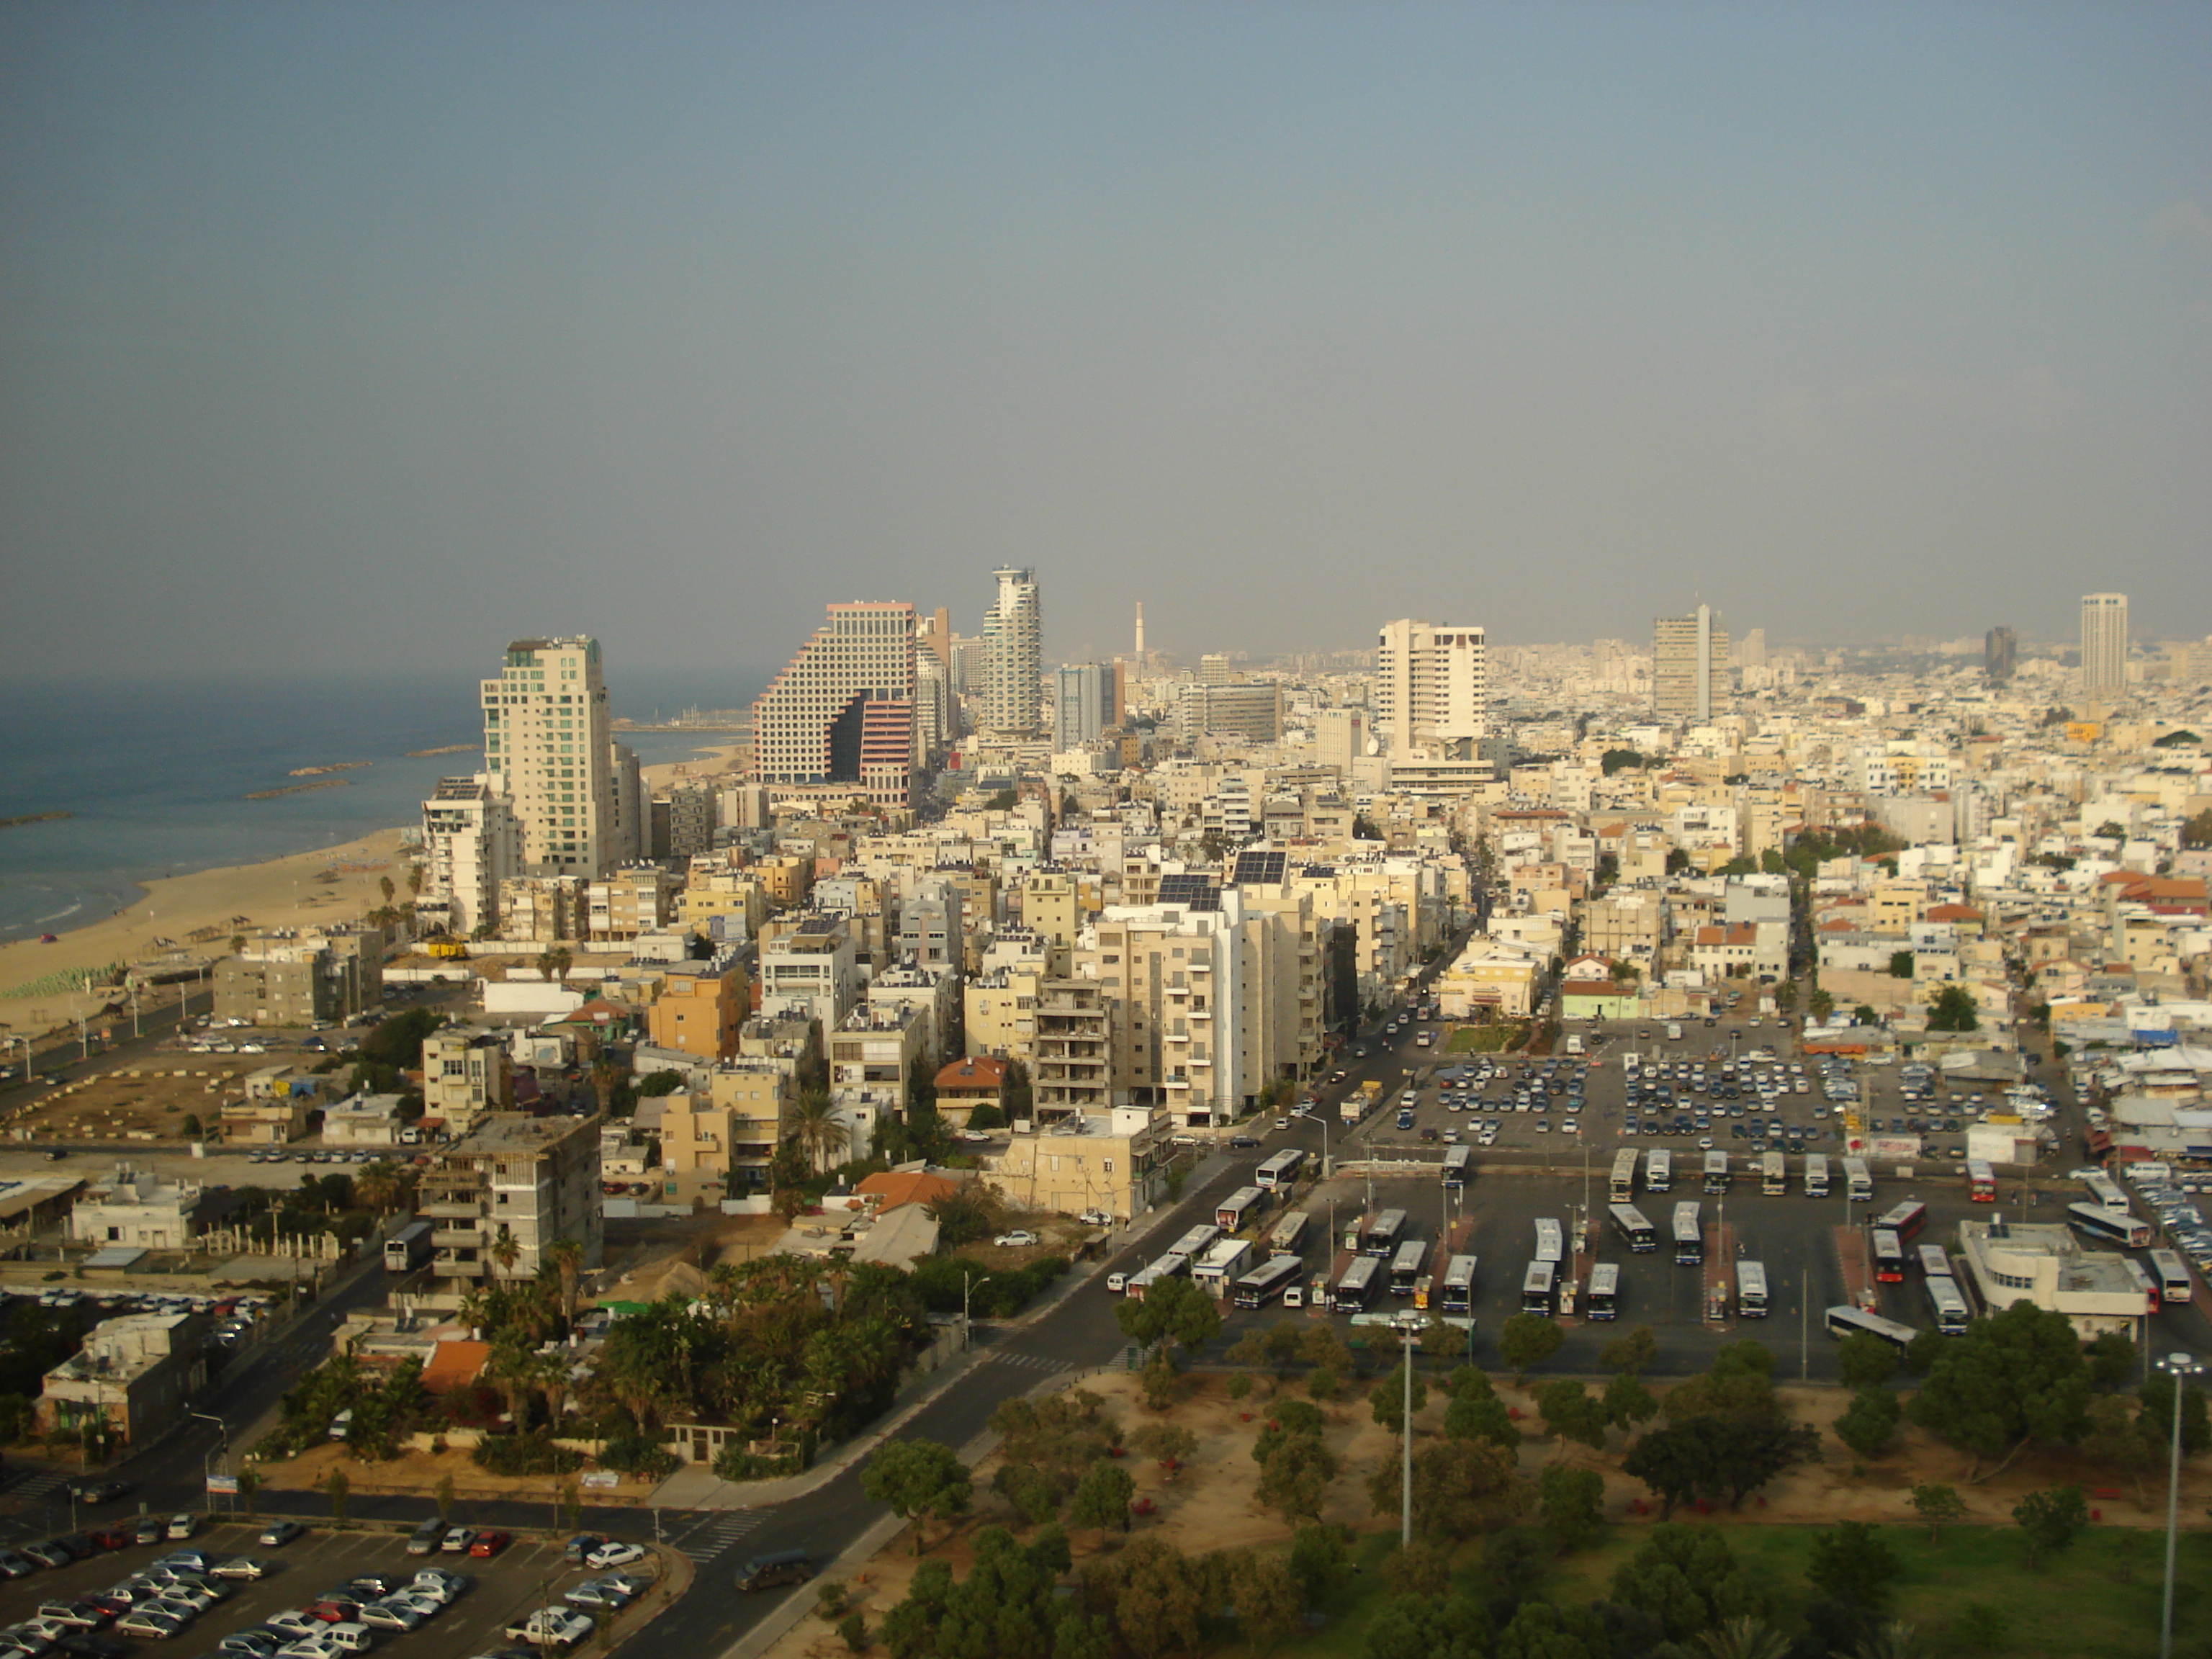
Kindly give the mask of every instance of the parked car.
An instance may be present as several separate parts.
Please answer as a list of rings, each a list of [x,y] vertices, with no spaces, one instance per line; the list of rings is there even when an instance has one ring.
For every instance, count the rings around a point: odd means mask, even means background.
[[[587,1553],[584,1565],[596,1571],[626,1566],[646,1559],[647,1552],[640,1546],[624,1541],[611,1540]]]
[[[70,1482],[68,1489],[79,1502],[94,1504],[109,1502],[125,1496],[136,1489],[131,1483],[118,1480],[84,1479]]]
[[[402,1632],[414,1630],[425,1621],[425,1616],[416,1608],[397,1599],[366,1603],[361,1609],[360,1619],[364,1625],[380,1630]]]
[[[75,1559],[72,1553],[57,1540],[48,1540],[24,1546],[21,1553],[41,1566],[56,1569],[66,1566]]]
[[[782,1585],[805,1583],[815,1576],[816,1568],[811,1558],[805,1551],[791,1550],[774,1553],[754,1558],[739,1567],[734,1579],[735,1588],[742,1592],[752,1592]]]
[[[495,1557],[512,1542],[512,1534],[496,1529],[478,1533],[471,1541],[468,1552],[471,1557],[483,1559]]]
[[[244,1659],[269,1659],[282,1644],[271,1633],[264,1629],[248,1629],[224,1637],[216,1645],[216,1653],[240,1655]]]
[[[289,1520],[278,1520],[270,1523],[258,1534],[257,1542],[264,1547],[281,1547],[304,1535],[307,1529],[301,1522]]]
[[[444,1521],[434,1516],[418,1524],[410,1534],[404,1548],[408,1555],[426,1555],[437,1553],[446,1529]]]
[[[465,1526],[453,1526],[445,1532],[440,1542],[440,1548],[442,1553],[466,1553],[477,1535],[475,1529]]]
[[[1039,1242],[1036,1235],[1026,1230],[1017,1230],[996,1237],[994,1240],[994,1246],[1005,1248],[1016,1248],[1033,1246]]]
[[[219,1579],[256,1580],[266,1575],[270,1569],[270,1565],[256,1558],[246,1556],[233,1556],[216,1562],[209,1571]]]
[[[163,1538],[173,1540],[187,1540],[196,1534],[201,1524],[201,1516],[191,1512],[180,1512],[171,1516],[164,1527]]]
[[[573,1564],[581,1565],[590,1552],[608,1541],[605,1535],[586,1533],[573,1536],[567,1540],[564,1549],[565,1559]]]
[[[170,1615],[150,1609],[133,1611],[118,1620],[115,1627],[119,1633],[131,1637],[165,1641],[179,1634],[186,1627],[182,1621]]]
[[[25,1577],[38,1571],[40,1564],[34,1561],[21,1552],[15,1550],[0,1550],[0,1574],[10,1579]]]

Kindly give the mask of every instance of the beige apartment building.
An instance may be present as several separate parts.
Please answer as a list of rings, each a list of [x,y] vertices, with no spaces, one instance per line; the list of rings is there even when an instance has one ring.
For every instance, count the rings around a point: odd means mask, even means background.
[[[666,930],[675,914],[676,897],[682,885],[679,877],[653,864],[624,866],[607,876],[591,881],[586,887],[586,933],[592,941],[624,941]]]
[[[704,1091],[678,1091],[662,1102],[659,1142],[666,1198],[670,1202],[701,1204],[765,1189],[793,1089],[789,1065],[770,1060],[738,1060],[709,1073]]]
[[[308,1027],[318,1022],[342,1022],[379,1003],[382,994],[382,963],[390,937],[381,927],[289,929],[248,937],[241,951],[218,961],[215,971],[214,1018],[265,1027]]]
[[[1013,1203],[1070,1215],[1101,1210],[1118,1221],[1129,1220],[1164,1200],[1170,1124],[1166,1116],[1145,1108],[1126,1107],[1041,1124],[1036,1133],[1012,1136],[1005,1152],[987,1165],[987,1176]]]
[[[1095,978],[1047,981],[1041,988],[1036,1014],[1036,1031],[1031,1071],[1033,1107],[1037,1122],[1055,1122],[1076,1115],[1094,1115],[1109,1111],[1114,1102],[1114,1009],[1102,984]]]
[[[494,1034],[448,1027],[427,1036],[422,1048],[424,1117],[441,1121],[449,1134],[461,1134],[488,1113],[509,1111],[514,1103],[510,1054],[502,1039]]]
[[[498,1112],[480,1119],[467,1133],[434,1152],[420,1181],[417,1213],[433,1224],[433,1272],[450,1287],[460,1291],[497,1281],[529,1281],[550,1259],[545,1252],[557,1239],[568,1238],[580,1246],[582,1266],[597,1268],[602,1259],[599,1118],[537,1118]]]
[[[734,966],[719,969],[704,963],[671,964],[662,981],[659,994],[646,1012],[651,1046],[709,1060],[726,1060],[737,1054],[738,1030],[749,1010],[749,992],[743,971]]]

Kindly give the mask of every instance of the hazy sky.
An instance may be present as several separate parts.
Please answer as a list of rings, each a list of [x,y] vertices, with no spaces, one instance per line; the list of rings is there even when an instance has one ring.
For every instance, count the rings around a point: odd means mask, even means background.
[[[2137,635],[2212,633],[2212,8],[2201,4],[950,4],[101,3],[0,3],[0,672],[485,667],[512,634],[595,630],[616,664],[772,665],[841,598],[908,599],[975,630],[998,562],[1039,568],[1051,657],[1120,648],[1142,598],[1152,644],[1182,653],[1360,647],[1389,617],[1486,624],[1501,642],[1633,635],[1702,597],[1778,641],[1966,632],[2009,621],[2027,637],[2070,632],[2082,590],[2130,592]]]

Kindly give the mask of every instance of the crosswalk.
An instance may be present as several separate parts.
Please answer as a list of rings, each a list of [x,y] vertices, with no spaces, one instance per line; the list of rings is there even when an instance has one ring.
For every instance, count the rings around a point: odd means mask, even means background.
[[[723,1514],[686,1535],[679,1541],[679,1547],[696,1564],[702,1565],[716,1559],[761,1524],[766,1515],[762,1511],[732,1511]]]
[[[995,1363],[1049,1374],[1054,1374],[1070,1369],[1066,1362],[1043,1356],[994,1349],[986,1353],[980,1364]]]
[[[10,1499],[33,1503],[60,1489],[70,1477],[61,1471],[44,1471],[0,1489],[0,1494]]]

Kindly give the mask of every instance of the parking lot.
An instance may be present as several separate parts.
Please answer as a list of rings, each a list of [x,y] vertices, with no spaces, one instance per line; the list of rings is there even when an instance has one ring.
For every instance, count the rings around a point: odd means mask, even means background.
[[[364,1592],[346,1587],[364,1573],[410,1580],[422,1568],[440,1568],[465,1574],[476,1582],[447,1607],[412,1631],[370,1630],[374,1650],[398,1659],[460,1659],[515,1648],[501,1629],[543,1605],[558,1605],[564,1592],[600,1574],[566,1560],[562,1542],[519,1537],[488,1560],[454,1553],[410,1556],[401,1532],[314,1528],[282,1548],[256,1543],[262,1522],[204,1525],[191,1540],[131,1545],[0,1583],[0,1625],[15,1626],[33,1619],[42,1603],[64,1603],[111,1589],[174,1551],[196,1548],[215,1557],[248,1556],[267,1564],[269,1571],[258,1580],[224,1580],[237,1594],[202,1613],[185,1632],[165,1643],[118,1636],[112,1625],[87,1632],[137,1650],[181,1647],[197,1654],[212,1653],[225,1637],[254,1628],[277,1613],[301,1611],[335,1593],[358,1602]],[[81,1513],[82,1525],[132,1525],[138,1518],[128,1502],[108,1507],[134,1512],[98,1522]],[[662,1566],[649,1548],[644,1559],[623,1571],[657,1577]],[[651,1605],[650,1589],[634,1607]]]

